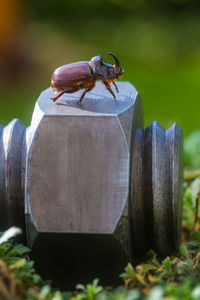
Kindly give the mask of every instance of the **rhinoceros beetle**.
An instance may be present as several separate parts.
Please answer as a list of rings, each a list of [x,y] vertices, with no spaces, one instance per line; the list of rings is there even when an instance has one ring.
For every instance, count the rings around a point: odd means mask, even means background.
[[[51,82],[51,86],[58,95],[50,99],[55,101],[61,96],[65,93],[73,93],[81,89],[85,89],[84,90],[79,99],[78,103],[82,103],[81,102],[87,92],[91,91],[95,86],[96,80],[101,80],[107,89],[112,95],[116,100],[116,97],[110,85],[113,84],[118,94],[118,89],[115,80],[120,78],[124,72],[121,68],[120,63],[117,57],[113,53],[108,52],[115,60],[115,64],[111,65],[104,62],[101,56],[97,56],[93,57],[90,61],[84,61],[68,64],[60,67],[55,70],[52,76]]]

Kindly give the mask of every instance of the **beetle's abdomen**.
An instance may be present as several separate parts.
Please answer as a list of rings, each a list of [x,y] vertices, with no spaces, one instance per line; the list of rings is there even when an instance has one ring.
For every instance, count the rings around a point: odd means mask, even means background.
[[[90,68],[89,64],[86,60],[85,62],[72,63],[72,64],[65,65],[60,67],[55,70],[52,76],[51,83],[52,88],[59,89],[76,85],[80,85],[92,80],[93,80],[93,75]]]

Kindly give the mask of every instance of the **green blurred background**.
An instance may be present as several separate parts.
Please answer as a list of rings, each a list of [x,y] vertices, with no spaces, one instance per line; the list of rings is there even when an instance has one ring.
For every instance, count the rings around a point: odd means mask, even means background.
[[[118,56],[125,72],[122,80],[128,80],[138,89],[142,96],[145,116],[145,126],[156,119],[164,128],[170,127],[175,120],[182,128],[186,137],[192,131],[200,128],[200,0],[194,0],[98,0],[94,1],[90,0],[26,0],[0,0],[0,88],[1,92],[0,111],[0,121],[5,125],[15,117],[21,119],[27,126],[30,122],[32,113],[35,102],[41,91],[49,86],[52,72],[57,66],[80,60],[88,60],[93,56],[101,54],[106,61],[113,62],[105,52],[110,51]]]

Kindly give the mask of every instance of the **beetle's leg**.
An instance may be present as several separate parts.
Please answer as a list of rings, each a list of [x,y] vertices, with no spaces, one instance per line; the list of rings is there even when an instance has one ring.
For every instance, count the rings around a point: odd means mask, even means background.
[[[115,88],[117,93],[119,93],[118,87],[117,86],[115,82],[116,81],[112,81],[113,84]]]
[[[67,91],[63,91],[61,92],[56,96],[52,98],[50,98],[54,101],[55,101]]]
[[[80,104],[86,93],[90,91],[94,88],[95,84],[95,83],[94,81],[91,85],[86,88],[85,89],[81,95],[80,99],[76,102]]]
[[[81,95],[80,99],[76,102],[80,104],[85,95],[88,91],[88,89],[85,89]]]
[[[106,87],[108,91],[112,94],[113,98],[116,99],[116,97],[110,86],[110,85],[107,81],[103,81],[103,83]]]

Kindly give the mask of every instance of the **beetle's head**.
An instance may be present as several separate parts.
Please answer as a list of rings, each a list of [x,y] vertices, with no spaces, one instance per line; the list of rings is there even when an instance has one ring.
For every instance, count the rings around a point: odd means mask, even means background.
[[[115,64],[113,65],[108,64],[104,62],[101,56],[96,56],[91,59],[90,62],[89,62],[92,69],[94,75],[102,79],[113,78],[119,78],[122,76],[123,72],[123,71],[121,68],[120,63],[117,57],[113,54],[109,52],[108,52],[115,60]]]

